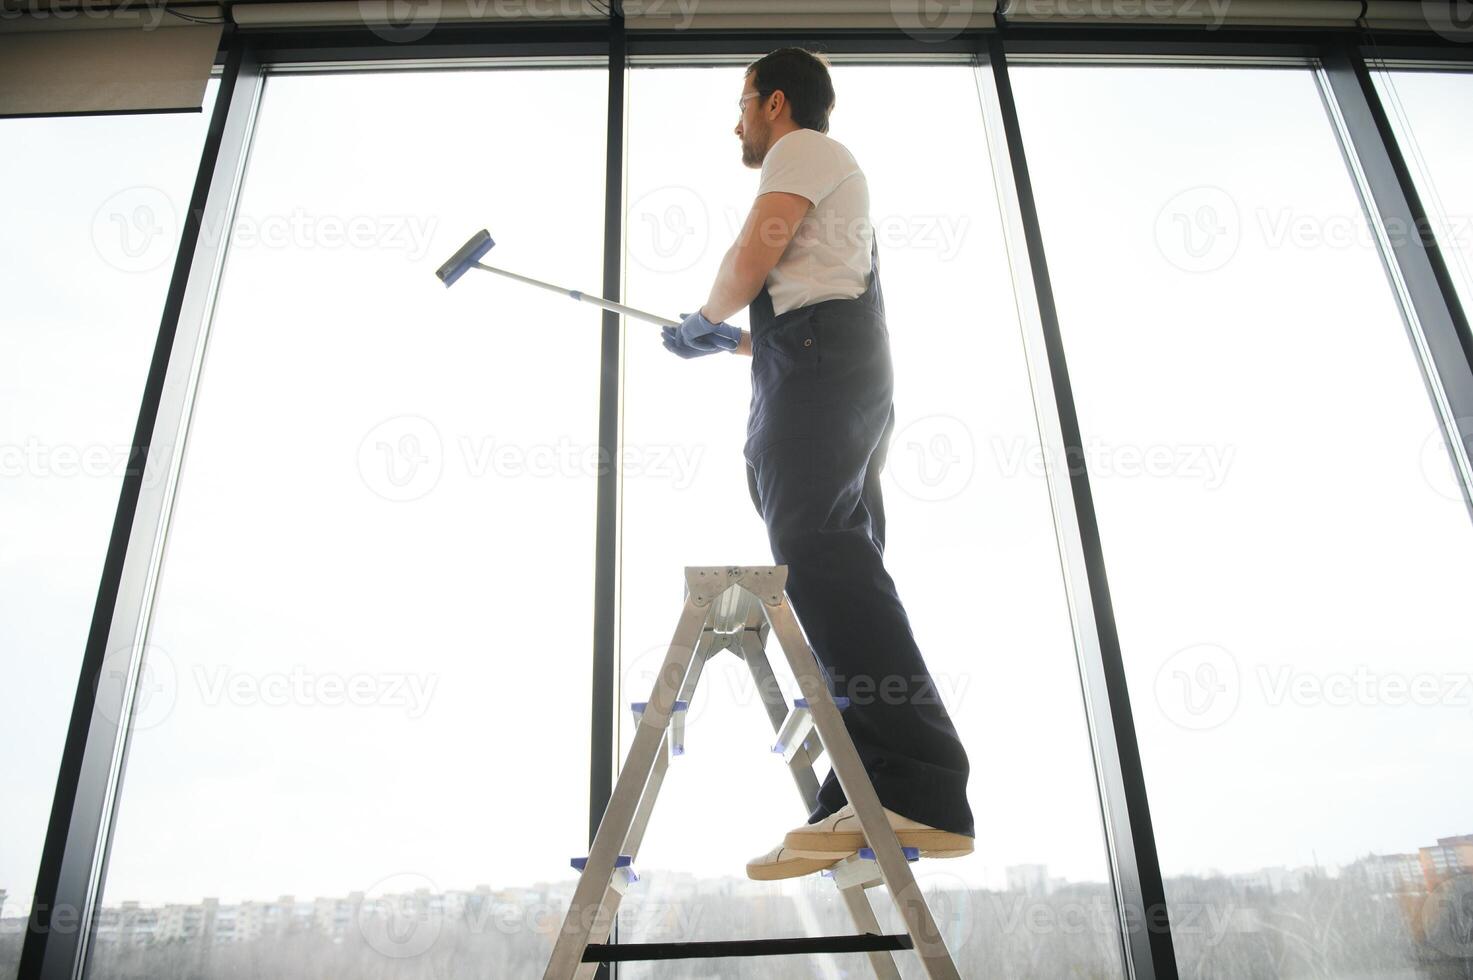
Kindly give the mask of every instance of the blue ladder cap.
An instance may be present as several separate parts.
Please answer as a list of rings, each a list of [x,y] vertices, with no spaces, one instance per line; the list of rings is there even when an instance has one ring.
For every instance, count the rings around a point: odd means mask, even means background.
[[[834,696],[832,699],[837,707],[841,710],[848,707],[850,703],[850,699],[842,696]],[[795,707],[802,708],[809,708],[810,704],[808,698],[799,698],[794,700]]]
[[[673,702],[672,711],[683,711],[688,710],[689,704],[686,700],[677,700]],[[642,712],[646,709],[648,702],[641,701],[639,702],[631,702],[631,710],[635,712]]]
[[[495,243],[485,228],[475,234],[444,264],[435,273],[444,283],[447,288],[456,281],[493,247]]]
[[[904,856],[908,862],[918,861],[919,857],[919,848],[915,847],[903,846],[902,851]],[[876,860],[875,853],[871,847],[867,846],[862,846],[858,852],[860,858],[866,860]]]
[[[586,865],[588,860],[587,856],[570,858],[570,863],[573,868],[582,871],[586,869]],[[615,864],[615,868],[629,867],[632,863],[632,856],[622,854],[617,856]]]

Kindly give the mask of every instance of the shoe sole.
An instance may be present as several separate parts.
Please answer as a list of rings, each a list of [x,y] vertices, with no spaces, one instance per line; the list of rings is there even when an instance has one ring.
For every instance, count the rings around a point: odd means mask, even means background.
[[[795,830],[785,834],[784,845],[793,856],[817,859],[824,858],[836,859],[857,851],[861,847],[868,845],[862,831],[809,831]],[[895,833],[901,847],[918,847],[921,857],[939,858],[960,857],[973,852],[973,838],[941,830],[927,829],[923,830],[897,830]]]
[[[803,856],[794,856],[781,861],[756,865],[749,864],[746,869],[748,877],[753,880],[764,881],[785,879],[809,875],[833,866],[839,860],[834,855],[817,858]]]

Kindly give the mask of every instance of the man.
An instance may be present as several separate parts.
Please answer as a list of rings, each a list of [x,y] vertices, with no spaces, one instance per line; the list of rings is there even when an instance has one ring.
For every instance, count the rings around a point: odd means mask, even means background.
[[[925,857],[953,857],[972,852],[973,820],[966,794],[968,759],[914,640],[902,605],[882,559],[885,523],[879,479],[894,422],[891,361],[865,177],[846,148],[826,134],[835,97],[825,58],[803,49],[781,47],[746,68],[736,131],[746,167],[762,169],[756,199],[737,240],[726,253],[706,304],[676,327],[664,327],[664,346],[684,358],[728,351],[751,356],[753,385],[745,452],[750,495],[767,528],[774,563],[788,565],[787,594],[836,695],[851,699],[842,716],[901,846],[917,846]],[[788,832],[781,844],[747,864],[748,876],[762,880],[793,877],[828,868],[866,843],[856,817],[831,769],[807,823]],[[723,320],[749,305],[750,332]]]

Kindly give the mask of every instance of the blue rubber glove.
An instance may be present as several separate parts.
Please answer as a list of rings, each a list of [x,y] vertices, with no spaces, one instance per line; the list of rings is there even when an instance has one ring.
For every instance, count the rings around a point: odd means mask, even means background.
[[[681,314],[682,322],[678,327],[666,326],[662,327],[663,342],[666,349],[684,358],[690,358],[718,352],[734,350],[740,344],[741,328],[722,322],[714,324],[698,311],[690,314]]]

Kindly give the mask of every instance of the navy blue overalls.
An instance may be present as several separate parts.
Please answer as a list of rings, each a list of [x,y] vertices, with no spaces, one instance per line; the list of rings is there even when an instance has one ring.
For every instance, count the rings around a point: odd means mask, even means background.
[[[885,527],[880,476],[894,423],[892,367],[876,248],[872,247],[872,271],[864,294],[852,299],[828,299],[775,316],[766,285],[748,307],[752,350],[752,395],[744,453],[751,497],[767,528],[774,563],[788,565],[787,594],[835,695],[851,698],[842,715],[883,807],[938,829],[974,836],[973,818],[966,796],[968,758],[919,651],[894,584],[882,561]],[[808,821],[819,821],[848,802],[831,769]]]

